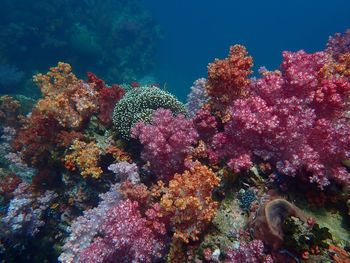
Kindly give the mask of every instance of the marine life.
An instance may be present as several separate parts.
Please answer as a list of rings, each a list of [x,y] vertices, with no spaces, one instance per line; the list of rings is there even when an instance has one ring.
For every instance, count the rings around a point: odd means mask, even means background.
[[[207,1],[195,4],[187,1],[186,6],[192,10],[190,23],[177,13],[175,28],[181,28],[180,19],[189,27],[203,13],[214,13],[209,25],[197,27],[191,34],[203,33],[207,40],[192,41],[182,27],[183,34],[176,37],[162,33],[163,20],[172,18],[172,12],[150,12],[151,1],[41,1],[29,4],[25,1],[3,0],[0,18],[0,262],[124,263],[245,262],[350,262],[350,168],[350,28],[341,33],[321,31],[330,36],[323,50],[299,50],[291,45],[287,47],[272,70],[253,68],[263,58],[256,48],[264,45],[258,40],[241,39],[245,45],[236,44],[240,37],[225,31],[214,9],[223,7],[212,4],[210,10],[202,10]],[[238,5],[244,4],[236,1],[226,22],[232,28],[244,28],[253,6],[246,10],[244,21],[238,14]],[[186,80],[188,74],[199,74],[192,66],[187,47],[191,47],[198,60],[208,64],[205,77]],[[227,36],[232,47],[204,49],[206,42],[220,44]],[[175,3],[157,3],[156,7],[167,6],[174,11],[182,0]],[[168,57],[159,54],[166,43],[173,48]],[[189,57],[180,66],[170,63],[184,55]],[[216,55],[227,54],[226,58],[212,58],[210,52]],[[288,10],[273,11],[286,17]],[[268,19],[267,8],[260,12]],[[169,63],[157,65],[166,57]],[[258,26],[262,21],[256,20],[251,23]],[[188,95],[186,104],[183,95]]]

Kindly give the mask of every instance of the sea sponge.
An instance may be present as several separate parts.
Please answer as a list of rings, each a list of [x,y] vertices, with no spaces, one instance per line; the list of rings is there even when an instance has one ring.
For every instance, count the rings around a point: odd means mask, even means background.
[[[283,223],[288,217],[293,216],[298,217],[305,222],[306,218],[302,211],[298,208],[289,202],[284,199],[277,198],[271,201],[267,202],[264,206],[260,208],[257,217],[255,221],[250,224],[253,230],[253,234],[255,239],[259,239],[263,241],[265,246],[273,251],[279,251],[283,246],[283,242],[284,236],[282,228]]]

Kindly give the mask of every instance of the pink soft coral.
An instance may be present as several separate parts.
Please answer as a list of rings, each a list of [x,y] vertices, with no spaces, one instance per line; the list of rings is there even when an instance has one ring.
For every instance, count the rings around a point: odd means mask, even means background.
[[[86,249],[82,253],[79,260],[84,263],[121,262],[152,262],[163,257],[167,247],[167,240],[165,236],[156,231],[149,226],[146,218],[142,217],[138,209],[138,203],[127,200],[118,202],[118,205],[106,212],[105,220],[100,229],[104,234],[104,237],[97,237],[91,245]]]
[[[189,152],[189,147],[193,144],[197,143],[198,135],[191,120],[187,119],[184,115],[179,114],[174,118],[170,110],[160,108],[153,113],[152,124],[147,124],[143,122],[137,123],[131,130],[133,138],[139,138],[140,142],[144,145],[144,150],[141,155],[142,159],[150,162],[151,169],[156,175],[158,179],[165,180],[169,179],[169,176],[172,176],[176,173],[180,173],[184,171],[184,160]]]
[[[328,78],[321,78],[319,71],[326,62],[328,57],[322,52],[307,55],[303,50],[296,53],[283,52],[284,61],[281,66],[282,74],[278,72],[264,72],[262,78],[255,81],[251,89],[252,97],[234,100],[228,112],[229,119],[225,126],[225,131],[214,135],[213,145],[216,154],[211,154],[212,158],[229,158],[228,165],[237,172],[252,165],[250,158],[255,155],[267,161],[274,163],[279,171],[291,176],[302,175],[301,171],[306,170],[309,174],[309,180],[318,184],[321,188],[329,184],[331,180],[345,184],[350,184],[350,178],[346,170],[342,165],[342,161],[350,158],[350,125],[345,116],[349,108],[349,100],[350,84],[347,79],[336,76],[328,76]]]

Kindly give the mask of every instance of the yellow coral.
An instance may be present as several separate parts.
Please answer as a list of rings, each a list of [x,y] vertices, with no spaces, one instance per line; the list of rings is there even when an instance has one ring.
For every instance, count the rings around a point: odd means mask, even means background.
[[[346,53],[341,55],[340,55],[337,61],[330,57],[330,55],[329,54],[328,62],[324,64],[324,65],[320,70],[318,75],[320,80],[332,78],[336,76],[338,77],[342,77],[349,78],[350,76],[350,53]]]
[[[95,142],[86,143],[79,140],[75,140],[73,144],[70,148],[73,152],[65,156],[64,160],[67,168],[67,164],[71,165],[72,163],[76,163],[80,167],[81,171],[81,175],[85,178],[90,175],[94,178],[99,178],[103,171],[98,165],[99,154],[99,150],[95,143]]]

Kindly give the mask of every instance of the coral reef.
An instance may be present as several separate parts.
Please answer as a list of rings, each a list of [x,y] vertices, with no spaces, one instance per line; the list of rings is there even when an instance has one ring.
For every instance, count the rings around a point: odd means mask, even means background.
[[[18,235],[20,234],[33,236],[40,232],[39,228],[43,226],[46,223],[43,219],[43,214],[45,210],[49,207],[52,200],[58,196],[56,192],[50,191],[46,191],[43,196],[36,197],[31,194],[29,186],[27,183],[20,183],[16,189],[13,193],[14,197],[10,202],[10,203],[6,217],[1,218],[0,222],[2,226],[3,231],[3,235]],[[38,208],[32,208],[36,206]]]
[[[119,202],[121,198],[118,192],[119,184],[111,186],[110,190],[106,193],[100,195],[101,201],[98,206],[92,209],[84,211],[84,215],[77,217],[67,230],[70,234],[68,238],[65,241],[63,248],[63,253],[59,257],[59,261],[67,263],[72,262],[78,262],[81,254],[85,249],[87,249],[97,233],[100,226],[104,221],[104,217],[107,211],[112,208],[116,206]]]
[[[75,140],[73,144],[71,145],[70,150],[72,150],[72,153],[66,155],[63,160],[67,169],[76,170],[76,164],[80,168],[82,177],[86,177],[90,175],[94,178],[99,178],[103,170],[98,166],[99,155],[100,151],[95,142],[86,143],[82,141]]]
[[[187,117],[186,106],[156,84],[141,86],[142,81],[110,86],[89,71],[86,82],[77,78],[69,64],[60,62],[46,74],[36,74],[33,79],[43,96],[36,102],[17,97],[1,96],[0,101],[0,237],[0,259],[5,262],[171,262],[266,262],[349,262],[350,138],[349,106],[350,86],[350,57],[348,51],[349,31],[329,39],[327,50],[309,54],[304,51],[282,53],[283,61],[278,71],[259,70],[261,78],[250,78],[252,61],[244,47],[237,45],[231,48],[228,58],[209,64],[208,79],[201,79],[195,82],[187,105],[191,119]],[[99,54],[100,38],[87,38],[106,19],[111,22],[111,30],[119,34],[137,34],[138,25],[120,15],[110,20],[107,13],[97,25],[87,26],[87,21],[74,25],[73,45],[80,45],[82,38],[91,42],[81,46],[83,52]],[[93,7],[94,1],[83,1],[75,4],[89,7],[91,16],[96,14]],[[117,10],[120,1],[113,1]],[[113,2],[107,1],[104,6],[110,6]],[[106,36],[106,42],[115,36]],[[5,0],[4,7],[11,4]],[[70,5],[65,0],[61,5]],[[48,3],[47,8],[56,4]]]
[[[227,255],[227,262],[232,263],[245,262],[249,262],[253,263],[255,262],[272,263],[273,261],[270,255],[269,255],[264,258],[264,254],[263,253],[264,249],[264,245],[262,241],[260,240],[253,240],[248,244],[244,241],[240,243],[239,248],[238,248],[234,250],[229,249]]]
[[[205,104],[207,104],[209,98],[205,87],[206,83],[206,79],[204,78],[200,78],[194,82],[192,88],[191,86],[191,91],[187,97],[187,100],[186,107],[190,118],[193,118],[196,114],[196,112],[202,108]]]
[[[121,88],[116,84],[111,87],[106,87],[104,80],[98,79],[93,73],[89,72],[87,74],[88,78],[86,82],[89,83],[93,83],[95,86],[95,88],[98,92],[98,116],[100,121],[103,125],[108,126],[112,121],[112,116],[115,104],[125,95],[125,89]]]
[[[80,257],[80,262],[111,262],[116,257],[118,257],[118,262],[141,262],[150,263],[164,256],[167,246],[167,240],[165,236],[148,226],[146,218],[143,218],[138,210],[138,204],[136,201],[132,202],[128,200],[118,202],[118,205],[106,212],[104,223],[99,228],[104,234],[103,238],[99,237],[95,238],[93,243],[86,249],[82,253]]]

